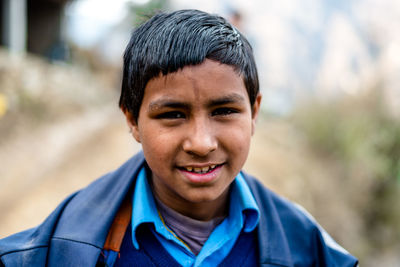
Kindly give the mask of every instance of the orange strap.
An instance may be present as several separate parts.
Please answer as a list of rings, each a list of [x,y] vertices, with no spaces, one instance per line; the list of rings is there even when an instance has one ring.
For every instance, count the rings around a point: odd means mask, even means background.
[[[108,250],[112,250],[118,252],[120,251],[120,247],[127,228],[131,220],[132,210],[132,205],[129,197],[122,204],[116,215],[108,233],[103,249]]]

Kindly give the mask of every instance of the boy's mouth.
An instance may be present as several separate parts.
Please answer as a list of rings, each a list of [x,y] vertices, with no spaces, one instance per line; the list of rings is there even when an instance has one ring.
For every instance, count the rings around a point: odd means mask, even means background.
[[[184,170],[188,172],[199,174],[203,174],[211,172],[218,167],[222,165],[223,164],[211,164],[211,165],[199,167],[191,166],[179,167],[179,169]]]

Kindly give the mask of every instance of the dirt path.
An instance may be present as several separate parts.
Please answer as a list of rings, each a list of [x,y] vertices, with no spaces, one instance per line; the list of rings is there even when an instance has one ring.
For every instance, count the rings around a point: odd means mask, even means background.
[[[132,139],[129,134],[123,118],[118,110],[108,110],[104,112],[97,112],[97,116],[102,118],[102,123],[94,123],[90,113],[73,122],[73,134],[66,134],[66,144],[59,144],[58,152],[54,152],[54,143],[43,140],[42,145],[39,151],[30,151],[39,148],[35,145],[26,149],[28,154],[24,157],[38,157],[32,162],[13,162],[9,159],[8,176],[13,177],[12,181],[2,181],[3,185],[0,191],[1,204],[0,238],[10,234],[39,224],[66,196],[88,184],[99,176],[116,168],[140,148]],[[52,150],[51,158],[47,157],[39,159],[42,154],[47,152]],[[16,159],[25,158],[17,153],[8,157]],[[42,132],[38,132],[36,138],[43,138]],[[64,125],[58,125],[58,127],[65,129]],[[19,163],[20,167],[14,166]]]

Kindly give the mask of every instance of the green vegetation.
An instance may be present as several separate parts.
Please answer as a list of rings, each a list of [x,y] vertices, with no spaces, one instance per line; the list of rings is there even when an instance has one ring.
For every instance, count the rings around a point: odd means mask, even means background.
[[[400,246],[400,207],[399,203],[400,189],[400,120],[389,113],[385,105],[381,92],[377,90],[373,90],[360,96],[337,100],[323,104],[319,102],[310,103],[298,109],[292,119],[297,127],[303,132],[313,150],[322,157],[336,163],[340,170],[340,180],[343,190],[337,197],[345,197],[347,202],[356,211],[361,222],[360,237],[359,241],[346,247],[362,259],[369,258]]]

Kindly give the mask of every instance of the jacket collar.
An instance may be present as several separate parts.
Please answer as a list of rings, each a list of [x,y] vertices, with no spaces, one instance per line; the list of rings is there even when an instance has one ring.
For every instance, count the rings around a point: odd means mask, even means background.
[[[285,266],[293,266],[288,241],[285,234],[275,202],[273,199],[273,193],[262,185],[257,179],[243,172],[246,181],[248,184],[260,209],[260,215],[259,226],[257,229],[257,235],[259,247],[259,251],[260,265],[268,266],[272,265]]]

